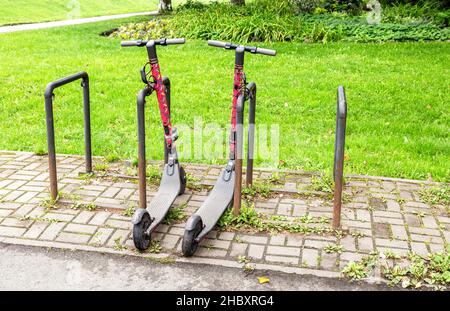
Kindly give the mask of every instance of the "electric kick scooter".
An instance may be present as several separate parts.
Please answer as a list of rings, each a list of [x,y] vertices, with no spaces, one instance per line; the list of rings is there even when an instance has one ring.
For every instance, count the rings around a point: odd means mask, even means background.
[[[198,211],[189,218],[186,224],[185,231],[182,243],[182,251],[185,256],[192,256],[197,249],[199,242],[211,231],[225,211],[229,207],[233,204],[233,214],[237,216],[240,212],[241,200],[242,178],[243,123],[243,114],[245,101],[249,100],[249,120],[246,182],[247,186],[252,185],[253,168],[254,131],[256,100],[256,84],[252,82],[247,84],[244,70],[244,58],[245,52],[275,56],[277,51],[248,46],[244,46],[236,44],[210,40],[208,43],[210,46],[223,48],[227,50],[235,50],[235,58],[234,81],[231,124],[230,143],[230,154],[228,164],[222,171],[210,194]]]
[[[132,218],[133,228],[133,239],[135,247],[139,250],[145,250],[149,247],[151,240],[151,234],[166,215],[177,196],[184,193],[186,185],[186,175],[184,169],[179,165],[175,143],[178,137],[176,128],[173,129],[170,118],[170,80],[166,77],[162,77],[156,51],[156,45],[164,46],[174,44],[184,44],[186,39],[157,39],[159,40],[141,41],[124,41],[120,44],[125,47],[133,46],[146,47],[149,59],[149,62],[141,69],[141,78],[146,87],[139,93],[137,98],[138,132],[139,147],[138,160],[139,192],[139,206]],[[156,94],[164,130],[164,136],[165,164],[159,189],[155,196],[147,207],[146,177],[146,159],[145,136],[145,109],[146,97],[151,95],[154,91]]]

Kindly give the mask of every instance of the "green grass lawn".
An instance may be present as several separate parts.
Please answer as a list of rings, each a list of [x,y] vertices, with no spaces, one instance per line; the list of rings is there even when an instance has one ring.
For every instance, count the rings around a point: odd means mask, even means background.
[[[281,124],[280,158],[290,167],[311,170],[328,170],[332,168],[337,85],[346,85],[348,105],[348,130],[346,153],[346,173],[353,173],[422,179],[449,180],[450,172],[450,91],[449,87],[450,43],[328,44],[304,44],[280,43],[271,47],[278,50],[278,56],[246,55],[247,78],[258,83],[258,102],[257,121],[261,124]],[[93,147],[95,155],[116,155],[122,157],[136,157],[137,144],[135,95],[142,86],[139,76],[139,69],[146,61],[145,49],[119,47],[119,41],[99,36],[101,32],[116,27],[126,21],[111,21],[100,23],[1,35],[0,56],[0,149],[33,151],[46,150],[46,136],[43,93],[48,82],[80,70],[87,70],[91,76]],[[194,117],[201,116],[204,123],[215,122],[224,127],[229,123],[233,62],[233,52],[208,47],[203,41],[190,41],[185,45],[158,48],[163,74],[170,76],[173,84],[173,120],[175,124],[193,125]],[[57,152],[62,153],[83,153],[81,90],[78,83],[56,91],[55,113]],[[162,158],[161,128],[155,98],[151,97],[148,107],[148,154],[153,158]],[[184,160],[194,162],[203,161],[192,157]],[[269,164],[261,160],[257,163],[263,167]]]
[[[67,0],[41,0],[37,1],[27,0],[1,0],[0,25],[11,24],[49,21],[89,17],[95,16],[136,12],[148,11],[157,9],[158,0],[122,0],[118,1],[110,0],[101,0],[97,1],[85,0],[79,0],[75,1]],[[71,3],[79,3],[79,9],[80,16],[74,15],[77,6]]]

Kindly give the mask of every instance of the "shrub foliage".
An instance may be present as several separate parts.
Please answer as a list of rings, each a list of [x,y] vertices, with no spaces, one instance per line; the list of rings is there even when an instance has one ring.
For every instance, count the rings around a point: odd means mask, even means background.
[[[381,24],[369,24],[364,14],[352,15],[361,10],[363,1],[334,1],[311,0],[307,1],[287,0],[272,1],[268,0],[260,0],[249,3],[245,6],[233,6],[227,3],[213,2],[209,4],[188,0],[185,4],[178,7],[175,14],[156,18],[148,22],[125,25],[111,35],[125,39],[145,39],[165,37],[184,37],[192,39],[212,39],[244,43],[255,42],[281,42],[286,41],[309,42],[351,41],[358,42],[415,41],[444,41],[450,39],[450,33],[444,11],[435,11],[426,4],[397,4],[387,9]]]

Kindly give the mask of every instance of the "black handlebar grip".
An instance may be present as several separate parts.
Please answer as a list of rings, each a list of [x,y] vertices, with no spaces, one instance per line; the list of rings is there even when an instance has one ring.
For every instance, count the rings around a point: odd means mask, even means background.
[[[140,46],[142,46],[143,42],[142,40],[139,40],[135,41],[122,41],[121,44],[122,47]]]
[[[223,42],[214,40],[208,40],[208,45],[216,47],[225,48],[226,48],[226,47],[228,43]]]
[[[176,38],[172,39],[166,39],[166,42],[164,42],[168,45],[179,44],[183,44],[187,41],[186,40],[185,38]]]
[[[256,51],[256,53],[266,55],[272,56],[276,56],[277,52],[274,50],[267,49],[261,48],[257,48]]]

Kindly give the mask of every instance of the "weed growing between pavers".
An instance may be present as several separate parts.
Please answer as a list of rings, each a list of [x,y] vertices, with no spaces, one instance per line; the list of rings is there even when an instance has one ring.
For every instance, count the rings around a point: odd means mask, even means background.
[[[381,270],[381,276],[388,281],[388,286],[395,286],[400,285],[404,288],[418,289],[425,285],[430,286],[436,290],[443,290],[447,289],[450,283],[450,260],[449,247],[447,246],[446,250],[442,252],[430,253],[424,257],[411,252],[404,256],[397,255],[391,251],[387,251],[381,254],[375,253],[368,256],[364,257],[359,261],[352,261],[347,264],[341,272],[351,280],[359,280],[368,277],[375,267],[379,266]]]
[[[422,189],[419,193],[422,201],[431,205],[440,205],[447,206],[447,212],[450,212],[449,208],[450,204],[450,186],[446,184],[441,184],[443,185],[433,187],[429,187]]]
[[[175,223],[179,223],[183,221],[187,218],[187,214],[185,213],[185,209],[187,205],[187,203],[185,203],[179,206],[170,208],[164,219],[163,224],[170,225],[174,224]]]
[[[323,218],[302,217],[294,219],[294,221],[289,221],[286,217],[280,216],[270,216],[257,212],[254,208],[254,204],[244,200],[240,211],[240,215],[234,216],[231,209],[228,209],[220,219],[217,225],[220,230],[227,230],[236,231],[241,230],[253,232],[275,233],[284,232],[306,234],[332,234],[338,236],[342,236],[346,234],[346,232],[335,230],[327,226],[312,226],[307,224],[316,223],[323,223]]]

